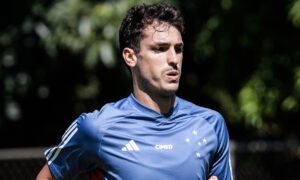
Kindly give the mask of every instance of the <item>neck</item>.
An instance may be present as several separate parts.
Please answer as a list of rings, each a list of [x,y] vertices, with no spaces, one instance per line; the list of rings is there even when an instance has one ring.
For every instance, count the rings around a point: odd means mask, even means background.
[[[146,106],[162,114],[166,114],[175,106],[176,102],[176,98],[175,94],[166,96],[162,96],[152,93],[147,93],[143,91],[139,90],[134,90],[133,95],[134,93],[135,98],[141,103]]]

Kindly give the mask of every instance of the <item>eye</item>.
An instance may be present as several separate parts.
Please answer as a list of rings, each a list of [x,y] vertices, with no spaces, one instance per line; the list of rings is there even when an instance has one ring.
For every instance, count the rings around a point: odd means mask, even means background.
[[[178,53],[182,53],[183,51],[183,46],[181,45],[177,46],[175,46],[175,52]]]
[[[156,52],[164,52],[168,50],[168,47],[164,46],[157,46],[159,47],[155,47],[154,50]]]

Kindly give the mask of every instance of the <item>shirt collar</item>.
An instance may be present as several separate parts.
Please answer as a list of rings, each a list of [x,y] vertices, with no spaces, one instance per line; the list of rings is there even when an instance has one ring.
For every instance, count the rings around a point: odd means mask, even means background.
[[[153,109],[150,108],[141,103],[134,97],[133,93],[132,92],[129,97],[130,98],[128,98],[132,105],[140,111],[150,115],[157,118],[161,117],[165,118],[169,118],[175,115],[177,112],[179,108],[179,100],[177,96],[176,99],[176,103],[174,107],[166,114],[162,114]]]

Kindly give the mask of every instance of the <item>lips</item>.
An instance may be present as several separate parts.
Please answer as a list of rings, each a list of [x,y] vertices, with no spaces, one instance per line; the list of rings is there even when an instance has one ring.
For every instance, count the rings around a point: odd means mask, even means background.
[[[166,74],[169,76],[177,76],[179,74],[178,71],[173,70],[171,71],[170,71]]]
[[[170,80],[178,80],[179,76],[179,72],[175,70],[170,70],[172,71],[168,71],[166,74],[167,78]]]

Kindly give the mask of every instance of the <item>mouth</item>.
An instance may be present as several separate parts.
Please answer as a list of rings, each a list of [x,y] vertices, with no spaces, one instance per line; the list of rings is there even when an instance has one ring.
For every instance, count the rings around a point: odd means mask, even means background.
[[[179,78],[179,72],[175,70],[170,70],[172,71],[168,71],[166,74],[167,79],[174,81],[177,81]]]

